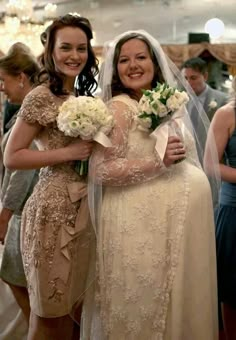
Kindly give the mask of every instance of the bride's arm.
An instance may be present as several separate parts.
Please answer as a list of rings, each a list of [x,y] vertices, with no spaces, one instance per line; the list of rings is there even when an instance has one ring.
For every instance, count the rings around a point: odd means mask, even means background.
[[[115,125],[110,136],[113,147],[99,152],[94,157],[97,166],[92,165],[91,167],[95,176],[99,182],[103,182],[104,185],[108,185],[117,186],[134,184],[147,181],[163,173],[169,165],[173,164],[180,156],[173,155],[173,149],[179,144],[179,139],[175,137],[170,138],[164,160],[165,166],[156,153],[152,153],[154,155],[143,158],[129,159],[126,158],[127,153],[129,133],[133,119],[133,112],[126,104],[117,101],[112,104],[111,108],[115,121]]]

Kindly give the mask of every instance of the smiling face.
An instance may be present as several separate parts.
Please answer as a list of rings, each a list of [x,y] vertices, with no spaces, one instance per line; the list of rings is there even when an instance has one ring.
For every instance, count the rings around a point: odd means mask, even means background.
[[[120,53],[118,60],[117,69],[120,80],[124,87],[132,90],[136,94],[139,99],[142,95],[141,89],[151,89],[154,76],[154,65],[149,51],[146,43],[139,39],[135,38],[129,40],[122,45]]]
[[[53,51],[53,61],[55,65],[55,69],[59,72],[65,75],[64,88],[69,91],[73,90],[73,87],[76,76],[80,74],[87,62],[88,58],[88,43],[86,34],[80,28],[74,27],[65,27],[58,30],[55,35],[55,43]]]

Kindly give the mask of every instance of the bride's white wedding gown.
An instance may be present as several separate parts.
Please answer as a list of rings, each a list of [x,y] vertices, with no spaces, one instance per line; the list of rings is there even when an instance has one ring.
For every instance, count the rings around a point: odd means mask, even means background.
[[[85,320],[83,339],[110,340],[217,340],[216,270],[214,225],[211,194],[209,184],[204,172],[191,161],[191,157],[165,170],[152,172],[145,166],[145,161],[153,162],[155,141],[151,139],[148,133],[140,131],[135,127],[132,115],[136,114],[137,104],[124,94],[112,100],[122,101],[127,107],[127,115],[125,121],[130,120],[132,125],[126,129],[124,121],[118,121],[112,139],[116,151],[105,160],[103,178],[105,186],[97,242],[97,268],[98,280],[96,286],[96,310],[93,314],[91,327]],[[192,152],[193,141],[185,140],[189,156]],[[85,318],[88,317],[85,298]],[[135,160],[140,159],[140,166]]]

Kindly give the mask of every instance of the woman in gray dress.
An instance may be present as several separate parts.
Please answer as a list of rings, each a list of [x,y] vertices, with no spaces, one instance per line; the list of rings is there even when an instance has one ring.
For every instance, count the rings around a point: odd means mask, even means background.
[[[28,323],[30,311],[28,295],[20,248],[20,234],[21,214],[24,204],[31,193],[38,177],[37,171],[33,170],[19,170],[13,171],[8,169],[4,169],[4,173],[1,191],[1,202],[2,206],[0,212],[0,242],[5,243],[0,273],[1,279],[8,284],[18,304],[21,308]],[[7,55],[0,59],[0,73],[1,89],[6,95],[10,103],[21,104],[24,98],[32,88],[34,84],[34,74],[38,72],[39,68],[37,61],[31,53],[28,47],[20,43],[16,43],[10,49]],[[3,135],[1,147],[4,153],[6,143],[11,132],[11,129],[15,122],[17,113],[15,113],[8,124],[9,131]],[[35,148],[34,143],[30,147]]]

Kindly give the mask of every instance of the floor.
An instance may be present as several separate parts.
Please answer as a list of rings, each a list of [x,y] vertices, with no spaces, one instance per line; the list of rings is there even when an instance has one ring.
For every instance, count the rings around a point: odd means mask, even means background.
[[[0,279],[0,340],[26,340],[27,336],[27,326],[25,320],[21,311],[16,303],[14,298],[8,286]],[[0,245],[0,264],[1,262],[3,247],[4,246]]]

